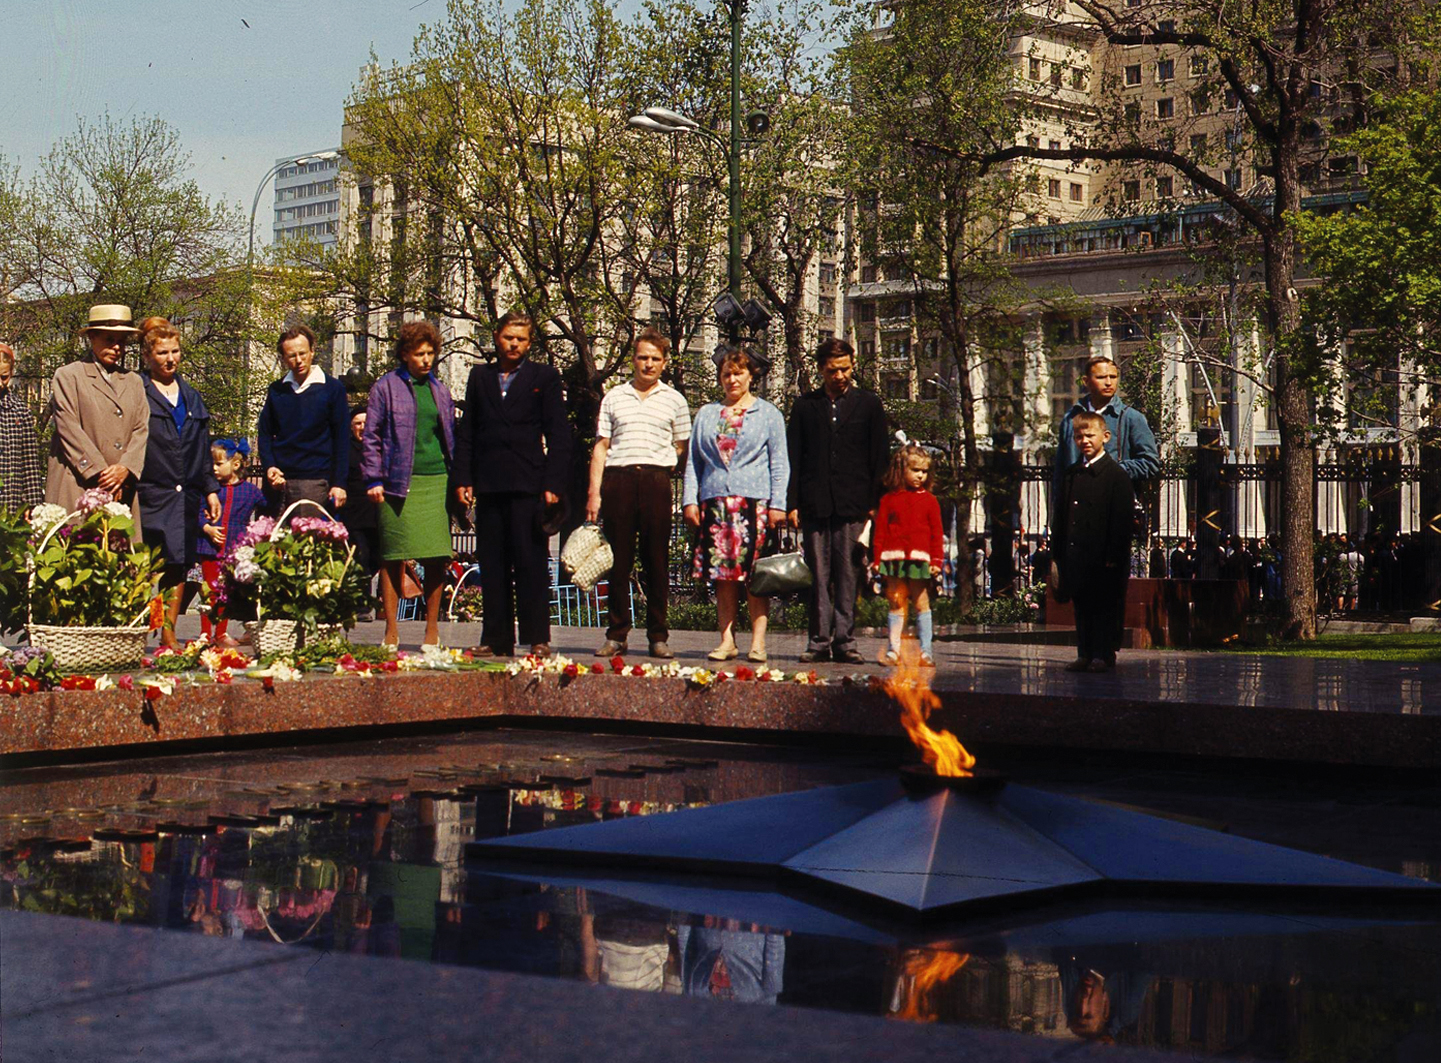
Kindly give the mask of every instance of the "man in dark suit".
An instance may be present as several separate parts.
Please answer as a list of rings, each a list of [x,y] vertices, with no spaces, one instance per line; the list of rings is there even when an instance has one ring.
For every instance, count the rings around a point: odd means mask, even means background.
[[[1123,634],[1124,608],[1129,571],[1134,493],[1129,475],[1105,449],[1110,436],[1104,417],[1091,411],[1077,411],[1070,421],[1079,458],[1065,473],[1056,514],[1055,530],[1063,591],[1074,603],[1077,637],[1077,657],[1067,670],[1101,672],[1113,670]]]
[[[809,642],[799,661],[807,663],[828,658],[857,665],[865,661],[854,645],[854,618],[857,595],[857,540],[878,502],[889,455],[884,409],[877,395],[853,385],[854,353],[845,340],[829,339],[820,342],[816,356],[823,386],[798,397],[793,406],[787,435],[791,469],[787,505],[789,522],[802,530],[804,554],[815,578],[808,601]]]
[[[520,642],[530,644],[532,655],[550,655],[548,540],[543,528],[545,507],[558,505],[565,486],[573,438],[566,417],[560,376],[553,368],[527,360],[535,328],[531,318],[514,310],[502,318],[494,334],[497,360],[472,369],[467,385],[464,415],[457,425],[454,470],[455,496],[462,507],[475,503],[478,558],[484,603],[481,654],[506,657],[513,652],[518,618]]]

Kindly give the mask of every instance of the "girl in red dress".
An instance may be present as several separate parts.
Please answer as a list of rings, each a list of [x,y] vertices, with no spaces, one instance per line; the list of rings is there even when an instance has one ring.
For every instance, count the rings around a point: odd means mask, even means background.
[[[902,632],[905,624],[908,603],[914,605],[921,664],[933,668],[933,626],[928,592],[932,578],[940,573],[943,556],[943,534],[939,503],[930,490],[933,483],[930,454],[918,445],[907,443],[895,452],[884,480],[885,491],[877,511],[873,536],[874,566],[883,578],[889,607],[888,620],[889,646],[880,659],[884,664],[899,664]]]

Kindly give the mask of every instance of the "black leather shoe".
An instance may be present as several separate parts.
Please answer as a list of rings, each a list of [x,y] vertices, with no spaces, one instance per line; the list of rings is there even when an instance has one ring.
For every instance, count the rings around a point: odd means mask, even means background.
[[[829,653],[811,650],[808,649],[797,656],[798,662],[805,664],[809,664],[828,659]]]
[[[472,652],[473,656],[494,657],[509,657],[513,655],[513,651],[511,647],[499,648],[493,648],[486,644],[482,644],[475,647]]]
[[[836,662],[857,665],[865,664],[866,660],[860,652],[856,648],[851,648],[846,650],[838,652],[835,656]]]

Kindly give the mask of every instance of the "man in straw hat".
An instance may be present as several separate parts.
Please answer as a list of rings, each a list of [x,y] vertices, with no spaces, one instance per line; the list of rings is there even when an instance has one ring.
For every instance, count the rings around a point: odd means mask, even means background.
[[[149,432],[149,409],[141,376],[123,366],[126,345],[138,336],[128,305],[104,304],[91,307],[86,327],[80,331],[89,345],[89,354],[56,370],[51,387],[51,413],[55,429],[51,439],[45,499],[70,511],[75,508],[83,491],[97,487],[110,492],[114,498],[131,506],[136,522],[135,538],[138,542],[140,517],[135,505],[135,486],[144,464]]]

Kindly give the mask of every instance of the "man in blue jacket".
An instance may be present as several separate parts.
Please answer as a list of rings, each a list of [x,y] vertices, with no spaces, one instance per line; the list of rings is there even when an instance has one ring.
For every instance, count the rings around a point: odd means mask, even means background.
[[[1143,413],[1138,409],[1123,402],[1119,396],[1119,368],[1109,356],[1095,356],[1088,361],[1084,378],[1088,394],[1067,413],[1060,425],[1053,476],[1053,500],[1059,500],[1065,474],[1081,457],[1073,437],[1072,420],[1076,413],[1084,411],[1098,413],[1104,418],[1111,438],[1105,443],[1105,451],[1116,460],[1129,477],[1134,491],[1141,481],[1152,479],[1160,474],[1160,459],[1155,437]]]
[[[473,368],[467,384],[464,416],[456,423],[453,477],[456,499],[463,507],[475,503],[477,546],[484,609],[480,653],[490,656],[510,656],[517,637],[537,656],[550,655],[548,538],[543,528],[545,507],[558,505],[564,492],[572,447],[572,433],[566,417],[561,378],[554,368],[527,359],[535,332],[531,318],[514,310],[502,318],[494,334],[497,360]]]
[[[344,384],[314,364],[315,333],[303,324],[284,330],[277,343],[277,353],[288,371],[282,379],[270,385],[258,421],[258,449],[268,497],[282,511],[301,498],[324,506],[329,501],[332,513],[344,506],[349,465],[349,410]]]

